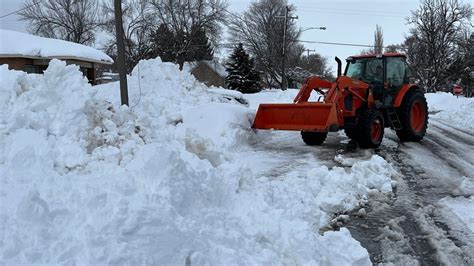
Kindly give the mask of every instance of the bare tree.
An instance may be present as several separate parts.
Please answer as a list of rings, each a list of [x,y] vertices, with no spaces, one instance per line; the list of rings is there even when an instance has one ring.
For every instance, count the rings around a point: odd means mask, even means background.
[[[365,49],[364,49],[359,53],[363,55],[366,54],[379,54],[383,53],[384,49],[383,44],[383,32],[381,27],[377,24],[376,27],[376,29],[374,33],[374,43],[373,48]]]
[[[374,53],[379,54],[381,54],[383,51],[383,32],[381,26],[377,25],[376,24],[376,29],[374,33]]]
[[[98,28],[100,23],[98,1],[96,0],[41,0],[27,0],[23,2],[23,8],[19,13],[20,19],[29,22],[28,29],[31,33],[45,37],[61,39],[82,44],[92,44],[95,40],[95,32]]]
[[[149,2],[142,0],[125,0],[123,3],[123,16],[124,38],[126,63],[127,71],[131,71],[138,62],[140,60],[150,58],[152,50],[152,43],[151,34],[157,29],[157,19]],[[116,54],[115,26],[114,9],[111,1],[102,4],[102,11],[105,15],[105,19],[103,24],[104,30],[110,34],[107,42],[104,48],[108,54],[115,58]]]
[[[397,53],[401,50],[400,45],[392,44],[391,45],[387,45],[384,50],[384,52],[389,53]]]
[[[328,59],[317,53],[313,53],[308,56],[303,56],[300,61],[300,66],[305,69],[307,70],[314,75],[320,76],[326,79],[332,80],[334,78],[332,74],[332,70],[330,66],[328,64]]]
[[[331,67],[328,66],[328,59],[317,53],[313,53],[308,56],[304,55],[299,58],[297,64],[296,62],[294,67],[288,71],[289,86],[295,87],[299,86],[310,76],[318,76],[322,78],[330,81],[335,80]]]
[[[459,33],[456,42],[455,62],[452,65],[452,67],[449,71],[453,82],[460,85],[464,88],[464,95],[468,97],[472,97],[472,91],[474,88],[474,33],[467,26],[464,30]]]
[[[425,85],[431,74],[427,71],[429,70],[425,67],[430,63],[424,55],[425,51],[423,46],[418,40],[419,38],[416,31],[412,31],[412,33],[406,37],[400,48],[408,55],[407,61],[411,68],[415,77],[417,78],[417,83],[422,85],[426,89],[427,89]]]
[[[283,45],[283,36],[284,20],[281,16],[285,14],[286,2],[283,0],[260,0],[252,3],[248,10],[244,12],[241,16],[233,15],[229,25],[230,34],[232,42],[241,42],[256,60],[257,69],[261,71],[268,87],[275,87],[281,85],[281,65]],[[295,66],[293,62],[295,57],[299,59],[304,50],[297,42],[301,32],[298,30],[294,21],[288,19],[287,24],[286,47],[288,62],[287,67],[290,69]],[[294,6],[289,6],[289,16],[293,16],[295,10]]]
[[[454,78],[451,69],[456,61],[456,52],[457,48],[456,43],[457,35],[466,27],[470,27],[470,19],[472,15],[472,7],[468,4],[464,4],[457,0],[421,0],[418,10],[412,12],[411,16],[407,19],[409,23],[413,25],[408,41],[410,42],[411,50],[407,50],[413,67],[416,71],[422,85],[429,91],[447,89],[450,81]]]

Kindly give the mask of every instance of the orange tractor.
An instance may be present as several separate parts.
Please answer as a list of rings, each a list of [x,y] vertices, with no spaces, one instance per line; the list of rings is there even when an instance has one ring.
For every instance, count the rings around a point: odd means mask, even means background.
[[[381,144],[384,133],[384,128],[389,127],[395,130],[401,141],[420,141],[426,133],[428,118],[427,102],[420,88],[416,85],[409,82],[411,72],[406,62],[406,55],[397,53],[388,53],[380,55],[365,55],[348,57],[344,75],[341,75],[341,61],[336,57],[338,65],[338,77],[334,83],[317,77],[308,77],[292,103],[286,104],[260,104],[253,125],[254,129],[285,130],[301,131],[303,141],[309,145],[319,145],[324,142],[329,132],[333,132],[343,129],[348,137],[358,143],[361,148],[376,148]],[[317,101],[309,101],[312,91],[317,91],[320,95]]]

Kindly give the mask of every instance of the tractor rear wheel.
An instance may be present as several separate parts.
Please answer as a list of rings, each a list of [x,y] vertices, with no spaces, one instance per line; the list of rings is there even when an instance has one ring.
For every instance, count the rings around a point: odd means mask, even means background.
[[[361,148],[375,148],[379,147],[382,141],[384,134],[384,128],[385,128],[383,115],[380,111],[374,110],[367,110],[360,113],[359,117],[356,140]]]
[[[312,145],[310,146],[317,145],[322,145],[326,138],[328,133],[326,132],[315,132],[301,131],[301,135],[303,140],[307,145]]]
[[[417,142],[423,139],[426,132],[428,121],[428,109],[426,99],[422,93],[418,91],[412,90],[407,92],[403,99],[402,103],[398,109],[398,115],[403,129],[396,131],[398,138],[402,141],[413,141]]]

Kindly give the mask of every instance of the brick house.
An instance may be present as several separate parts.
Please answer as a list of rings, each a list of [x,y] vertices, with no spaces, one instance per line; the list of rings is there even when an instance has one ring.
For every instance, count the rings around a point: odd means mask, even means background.
[[[50,59],[57,59],[65,61],[68,64],[73,64],[78,65],[83,73],[89,80],[91,84],[96,84],[96,70],[99,65],[109,65],[113,63],[112,59],[104,53],[94,48],[79,44],[62,40],[41,37],[14,31],[0,29],[0,65],[7,64],[9,69],[20,70],[30,73],[35,73],[42,74],[47,69]]]

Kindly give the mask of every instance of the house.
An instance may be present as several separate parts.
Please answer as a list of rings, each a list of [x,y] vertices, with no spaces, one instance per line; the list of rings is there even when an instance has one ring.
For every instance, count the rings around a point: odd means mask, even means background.
[[[109,65],[114,62],[108,55],[98,50],[88,46],[62,40],[41,37],[15,31],[0,29],[0,64],[7,64],[10,69],[21,70],[30,73],[35,73],[42,74],[47,67],[51,59],[57,59],[65,61],[68,64],[73,64],[78,65],[83,73],[89,80],[91,84],[96,84],[96,68],[100,65]]]
[[[226,72],[225,67],[216,61],[208,61],[202,60],[204,61],[191,62],[185,63],[184,69],[186,69],[199,81],[207,85],[207,86],[224,87],[225,85],[225,79],[227,75],[227,70]]]

